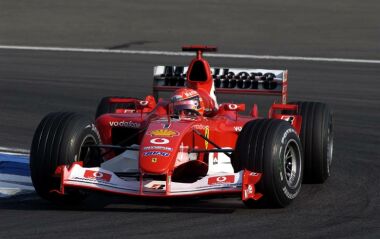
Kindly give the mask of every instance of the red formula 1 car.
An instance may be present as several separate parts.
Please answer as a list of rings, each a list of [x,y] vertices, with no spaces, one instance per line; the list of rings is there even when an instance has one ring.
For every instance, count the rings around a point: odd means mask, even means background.
[[[98,191],[140,197],[174,197],[235,194],[240,196],[248,207],[254,206],[257,201],[266,201],[273,205],[282,207],[287,205],[299,194],[302,182],[323,183],[330,174],[333,146],[332,115],[326,104],[311,102],[287,103],[287,71],[258,69],[212,68],[202,56],[203,51],[215,51],[217,48],[202,46],[183,47],[184,51],[196,51],[196,56],[188,67],[178,66],[158,66],[154,68],[153,96],[148,96],[144,99],[139,99],[124,97],[104,97],[98,106],[95,123],[79,114],[62,112],[48,114],[40,123],[35,133],[31,147],[30,164],[32,180],[37,193],[45,199],[80,201],[88,191]],[[247,114],[244,104],[222,103],[217,102],[215,93],[280,95],[280,101],[270,107],[268,118],[260,118],[255,104]],[[158,98],[159,91],[171,91],[172,95],[167,99]]]

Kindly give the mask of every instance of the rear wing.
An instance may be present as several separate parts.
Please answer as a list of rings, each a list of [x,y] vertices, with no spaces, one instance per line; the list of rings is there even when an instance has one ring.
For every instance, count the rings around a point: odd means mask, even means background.
[[[216,93],[239,94],[273,95],[281,96],[281,102],[286,105],[287,99],[287,80],[288,70],[282,70],[254,69],[239,68],[211,67],[212,76],[214,83]],[[156,99],[158,98],[158,93],[164,91],[173,91],[179,88],[186,87],[186,74],[189,67],[181,66],[155,66],[154,71],[153,94]]]

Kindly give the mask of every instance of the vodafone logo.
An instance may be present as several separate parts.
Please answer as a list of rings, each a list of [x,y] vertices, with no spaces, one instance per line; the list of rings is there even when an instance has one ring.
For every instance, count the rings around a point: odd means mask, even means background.
[[[230,110],[235,110],[239,107],[235,104],[229,104],[228,106]]]
[[[150,140],[150,143],[159,145],[168,144],[170,142],[169,139],[163,138],[154,138]]]
[[[235,176],[233,175],[227,175],[225,176],[219,176],[211,177],[208,179],[208,183],[209,185],[222,184],[233,184],[235,180]]]
[[[129,121],[113,121],[109,122],[109,124],[111,127],[122,127],[133,128],[137,128],[141,127],[141,123],[137,122]]]
[[[243,127],[241,126],[234,126],[235,133],[236,132],[241,132]]]
[[[225,182],[227,179],[227,177],[223,176],[219,177],[217,177],[216,180],[218,182]]]
[[[93,175],[93,177],[98,178],[99,178],[103,177],[103,173],[99,172],[94,172]]]
[[[86,170],[84,173],[84,178],[91,179],[93,179],[103,181],[109,182],[111,179],[112,175],[107,173],[104,173],[92,170]]]

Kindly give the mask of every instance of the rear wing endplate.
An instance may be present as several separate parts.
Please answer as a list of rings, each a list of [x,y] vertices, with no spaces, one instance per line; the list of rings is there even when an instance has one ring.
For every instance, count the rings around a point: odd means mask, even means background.
[[[282,70],[254,69],[239,68],[211,67],[212,77],[214,81],[215,89],[215,93],[240,94],[272,95],[281,96],[281,102],[286,105],[287,99],[287,80],[288,70]],[[153,94],[156,99],[158,98],[158,93],[164,91],[173,91],[179,88],[186,87],[186,74],[189,67],[181,66],[155,66],[154,71]]]

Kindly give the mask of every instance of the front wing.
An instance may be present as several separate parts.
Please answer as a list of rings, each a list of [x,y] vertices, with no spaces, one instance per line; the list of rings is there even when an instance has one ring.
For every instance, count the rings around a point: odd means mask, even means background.
[[[76,162],[69,167],[65,166],[59,166],[54,175],[61,177],[61,184],[59,190],[51,190],[57,193],[65,194],[65,188],[78,188],[111,193],[133,196],[154,197],[171,197],[192,196],[218,194],[241,194],[243,200],[253,199],[257,200],[262,197],[261,193],[255,192],[255,184],[261,179],[261,173],[256,173],[245,170],[235,173],[223,173],[212,175],[208,175],[193,183],[187,183],[171,182],[171,178],[169,175],[166,181],[162,181],[146,178],[142,175],[135,177],[120,177],[112,172],[99,167],[89,168],[82,167],[81,162]]]

